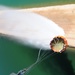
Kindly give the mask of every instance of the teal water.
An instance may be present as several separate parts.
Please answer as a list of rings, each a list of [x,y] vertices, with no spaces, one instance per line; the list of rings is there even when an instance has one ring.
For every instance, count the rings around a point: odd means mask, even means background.
[[[68,4],[74,4],[75,2],[75,0],[0,0],[0,5],[4,5],[14,7],[19,7],[23,8],[27,7],[25,8],[29,7],[33,7],[46,6],[55,5]]]

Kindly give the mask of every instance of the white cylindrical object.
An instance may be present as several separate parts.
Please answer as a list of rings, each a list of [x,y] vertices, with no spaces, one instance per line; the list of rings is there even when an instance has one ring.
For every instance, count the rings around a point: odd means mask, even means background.
[[[19,40],[23,40],[21,41],[26,44],[27,43],[34,46],[39,48],[42,47],[44,49],[50,49],[50,41],[56,36],[64,36],[64,30],[52,21],[42,16],[32,12],[22,12],[14,10],[5,10],[5,11],[3,10],[1,14],[0,12],[0,33],[11,35],[19,39]]]

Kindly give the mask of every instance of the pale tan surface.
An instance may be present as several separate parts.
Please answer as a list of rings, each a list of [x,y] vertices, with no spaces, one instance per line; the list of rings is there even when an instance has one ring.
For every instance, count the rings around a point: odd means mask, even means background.
[[[63,28],[66,34],[66,37],[68,41],[68,44],[75,47],[75,4],[73,4],[69,5],[55,6],[46,7],[38,8],[28,9],[28,10],[35,12],[44,16],[52,20],[56,23]]]

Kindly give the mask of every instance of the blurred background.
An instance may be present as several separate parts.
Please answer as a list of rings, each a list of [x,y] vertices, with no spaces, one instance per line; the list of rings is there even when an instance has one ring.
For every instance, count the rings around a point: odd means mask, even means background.
[[[19,43],[14,40],[11,40],[5,36],[0,35],[0,75],[11,75],[9,74],[13,72],[17,73],[20,70],[31,65],[32,64],[36,61],[38,52],[38,49],[37,49],[33,47],[27,46]],[[42,62],[32,69],[28,75],[75,75],[75,49],[70,48],[69,47],[66,51],[60,54],[60,53],[51,57],[48,58]],[[48,6],[60,5],[65,4],[74,4],[75,2],[75,0],[0,0],[0,4],[1,6],[5,6],[17,8],[31,8],[33,7]]]
[[[34,7],[47,6],[59,5],[63,4],[61,5],[66,4],[74,4],[75,2],[75,0],[0,0],[0,5],[10,6],[11,7],[24,8],[29,8]]]

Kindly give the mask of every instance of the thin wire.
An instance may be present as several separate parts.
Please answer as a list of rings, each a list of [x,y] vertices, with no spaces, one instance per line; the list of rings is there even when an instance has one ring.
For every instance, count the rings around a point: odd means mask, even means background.
[[[36,64],[38,64],[50,56],[54,54],[54,52],[52,54],[49,54],[49,52],[45,54],[45,52],[43,53],[43,55],[41,55],[42,48],[39,50],[38,57],[35,63],[34,63],[30,67],[28,67],[28,69],[26,71],[25,74],[28,74],[29,73],[29,71],[32,67],[34,67]],[[40,55],[42,56],[40,57]],[[45,54],[45,55],[44,54]],[[48,54],[49,54],[49,55]],[[43,56],[44,55],[44,56]],[[48,55],[48,56],[47,56]]]
[[[41,53],[42,49],[43,48],[40,48],[37,59],[36,61],[38,61],[40,58]]]
[[[68,45],[69,48],[75,48],[75,46]]]
[[[43,52],[43,54],[40,58],[40,60],[41,60],[49,54],[49,52]]]
[[[32,65],[27,68],[25,74],[28,74],[30,69],[36,65],[39,61],[42,49],[41,47],[39,50],[38,56],[36,62],[32,64]]]
[[[27,75],[31,69],[31,68],[35,66],[38,62],[36,62],[34,63],[26,69],[25,75]]]
[[[40,56],[38,61],[44,57],[47,53],[45,55],[45,51],[41,53],[40,51]]]
[[[40,48],[39,51],[38,56],[36,62],[31,65],[31,66],[27,68],[25,74],[28,74],[30,69],[40,62],[41,60],[44,56],[43,57],[44,53],[43,53],[42,57],[41,54],[42,48]]]
[[[49,51],[48,53],[44,55],[42,59],[39,60],[39,62],[41,62],[46,59],[50,56],[52,56],[52,55],[56,53],[54,52],[51,53],[51,55]]]
[[[20,70],[17,74],[14,73],[13,75],[15,74],[15,75],[27,75],[30,72],[31,68],[33,68],[35,65],[41,63],[44,60],[47,59],[49,56],[51,56],[56,53],[55,52],[51,52],[51,50],[47,52],[47,51],[42,52],[42,48],[39,49],[38,56],[36,62],[32,64],[31,66],[28,67],[28,68],[25,68],[26,69]],[[42,53],[41,52],[42,52]]]
[[[40,61],[41,62],[48,58],[50,55],[50,57],[54,55],[59,54],[54,52],[53,53],[47,56]]]
[[[30,72],[28,71],[39,62],[41,52],[42,48],[40,48],[37,59],[35,63],[34,63],[30,66],[29,67],[19,71],[17,74],[13,73],[9,75],[20,75],[18,74],[22,75],[26,74],[26,75]],[[24,70],[25,70],[25,71],[24,72]]]

